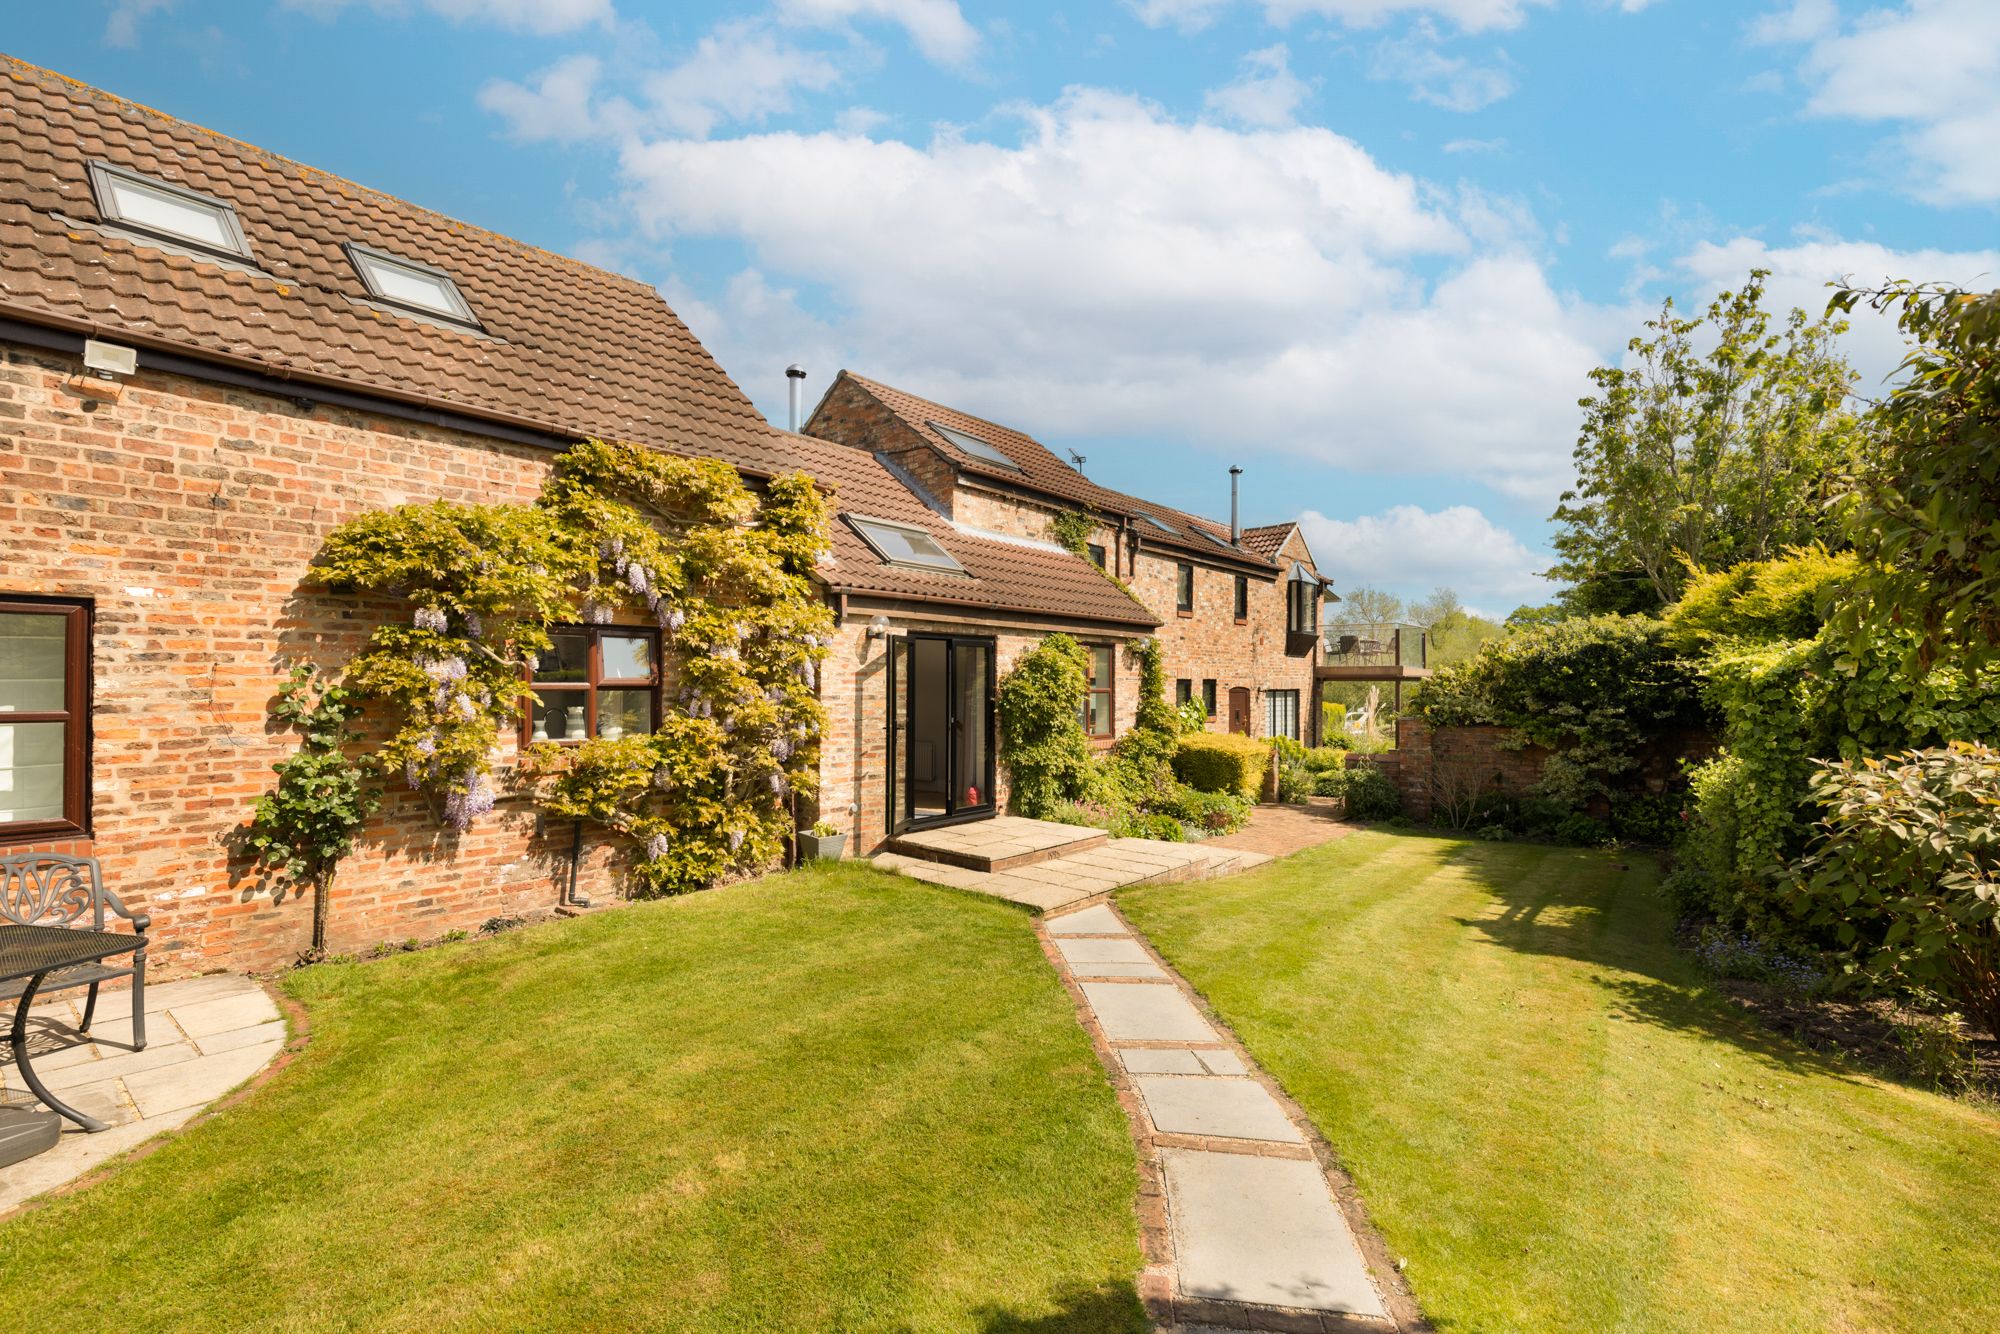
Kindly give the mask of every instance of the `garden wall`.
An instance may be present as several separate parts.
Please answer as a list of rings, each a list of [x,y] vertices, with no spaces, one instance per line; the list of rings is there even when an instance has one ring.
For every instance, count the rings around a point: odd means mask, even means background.
[[[1552,752],[1538,745],[1520,745],[1513,730],[1496,726],[1457,726],[1433,729],[1423,719],[1412,716],[1396,720],[1396,750],[1378,755],[1350,757],[1350,766],[1369,763],[1382,770],[1397,786],[1407,816],[1427,822],[1453,793],[1526,796],[1537,783]],[[1664,736],[1642,753],[1635,782],[1647,791],[1664,791],[1675,780],[1684,761],[1703,758],[1713,751],[1714,739],[1700,731],[1685,731]]]

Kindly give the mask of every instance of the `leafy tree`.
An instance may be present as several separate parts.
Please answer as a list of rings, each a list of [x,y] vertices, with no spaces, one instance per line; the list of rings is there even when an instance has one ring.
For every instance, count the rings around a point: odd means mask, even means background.
[[[1388,624],[1402,620],[1405,613],[1404,604],[1400,598],[1379,589],[1361,587],[1347,593],[1337,608],[1337,620],[1361,624]]]
[[[997,712],[1001,733],[1001,757],[1009,771],[1013,811],[1031,818],[1047,818],[1059,803],[1076,800],[1085,793],[1092,771],[1092,755],[1079,717],[1088,688],[1089,658],[1080,645],[1068,635],[1053,632],[1021,657],[999,683]]]
[[[1586,415],[1574,453],[1578,479],[1555,510],[1557,565],[1550,573],[1575,585],[1582,599],[1571,608],[1581,613],[1651,610],[1634,602],[1673,603],[1685,582],[1688,563],[1710,570],[1777,555],[1783,549],[1837,536],[1825,506],[1855,458],[1860,432],[1845,403],[1855,376],[1833,343],[1847,325],[1831,311],[1815,320],[1795,308],[1777,329],[1762,305],[1766,270],[1754,270],[1741,290],[1719,294],[1700,318],[1679,318],[1671,298],[1629,345],[1629,364],[1591,372],[1599,394],[1579,400]]]
[[[1911,667],[1922,668],[1941,658],[1963,658],[1969,667],[2000,657],[2000,292],[1973,294],[1942,286],[1900,282],[1872,291],[1843,287],[1830,302],[1830,311],[1847,312],[1863,300],[1877,309],[1898,308],[1900,327],[1915,345],[1902,362],[1903,381],[1870,415],[1867,458],[1847,505],[1847,529],[1869,570],[1836,620],[1858,651],[1909,628]]]

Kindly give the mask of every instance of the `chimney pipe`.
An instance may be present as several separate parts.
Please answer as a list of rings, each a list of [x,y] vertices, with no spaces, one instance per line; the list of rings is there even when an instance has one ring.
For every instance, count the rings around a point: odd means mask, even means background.
[[[1242,541],[1242,530],[1240,520],[1239,489],[1242,470],[1240,466],[1232,465],[1229,471],[1231,478],[1231,540],[1233,545],[1240,546]]]
[[[789,430],[795,433],[800,430],[803,416],[804,390],[804,383],[807,372],[803,366],[794,363],[785,368],[788,381]]]

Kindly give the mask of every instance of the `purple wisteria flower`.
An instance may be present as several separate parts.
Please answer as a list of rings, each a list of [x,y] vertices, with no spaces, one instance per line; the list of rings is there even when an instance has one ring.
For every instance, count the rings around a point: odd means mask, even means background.
[[[417,629],[440,633],[447,629],[447,617],[443,610],[433,607],[418,607],[413,614],[413,624]]]
[[[485,774],[469,773],[463,777],[464,790],[455,790],[447,795],[444,805],[445,819],[453,828],[462,831],[469,828],[476,819],[492,811],[495,805],[495,795],[487,785]]]
[[[411,790],[415,790],[420,786],[419,773],[416,761],[412,758],[405,761],[404,774],[407,785]]]
[[[666,791],[672,787],[673,779],[670,770],[661,766],[653,771],[651,782],[653,788],[658,791]]]
[[[483,634],[483,623],[480,617],[475,613],[467,612],[464,616],[465,627],[468,635],[475,639],[481,638]]]
[[[817,671],[814,661],[809,658],[802,664],[801,673],[801,678],[808,689],[817,689]]]
[[[671,631],[677,632],[683,628],[686,622],[686,617],[684,612],[677,607],[670,610],[666,619],[666,628]]]
[[[646,594],[650,588],[649,576],[644,566],[634,562],[625,570],[625,578],[628,585],[635,594]]]
[[[768,782],[771,792],[777,796],[784,796],[788,786],[786,776],[780,772],[775,772],[769,775]]]
[[[664,833],[655,833],[646,842],[645,849],[648,859],[657,861],[665,857],[669,852],[671,845],[669,837]]]
[[[792,741],[786,737],[781,735],[773,738],[769,747],[771,755],[781,763],[789,760],[795,751]]]
[[[738,829],[731,829],[729,836],[729,845],[732,853],[739,851],[745,839],[745,831]]]

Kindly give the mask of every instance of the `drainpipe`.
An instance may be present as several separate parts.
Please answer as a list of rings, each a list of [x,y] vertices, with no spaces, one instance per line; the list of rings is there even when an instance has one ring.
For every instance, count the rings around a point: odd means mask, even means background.
[[[805,367],[794,362],[785,369],[788,383],[789,429],[794,434],[800,430],[803,414]]]
[[[1239,498],[1240,478],[1243,471],[1240,466],[1232,465],[1229,470],[1231,481],[1231,544],[1241,547],[1242,535]]]

